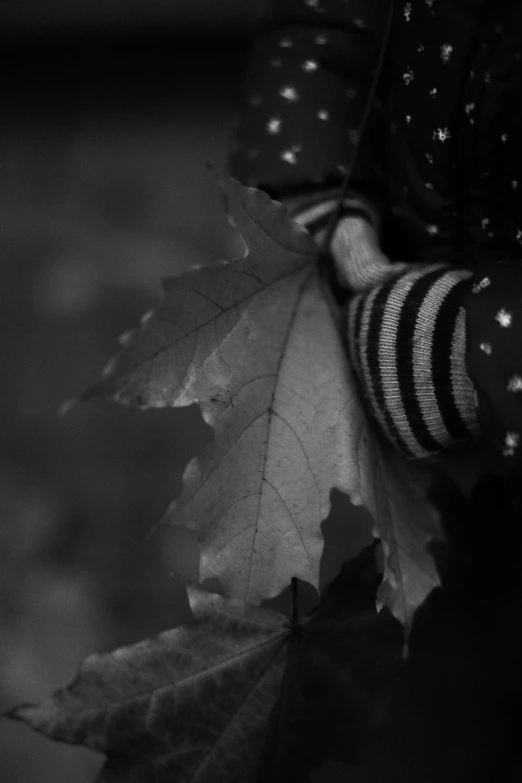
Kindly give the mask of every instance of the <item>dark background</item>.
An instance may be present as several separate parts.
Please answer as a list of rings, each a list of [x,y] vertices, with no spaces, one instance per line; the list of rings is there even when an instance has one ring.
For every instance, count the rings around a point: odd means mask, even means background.
[[[150,530],[180,488],[183,468],[201,450],[212,435],[196,408],[134,413],[108,402],[79,406],[64,417],[56,416],[60,405],[96,380],[103,365],[117,351],[117,337],[156,303],[159,279],[199,261],[206,262],[229,255],[231,237],[207,163],[224,168],[229,135],[237,113],[240,84],[251,38],[256,32],[264,2],[171,0],[111,2],[105,0],[9,2],[0,3],[1,102],[0,121],[0,674],[0,711],[25,701],[37,702],[72,680],[82,659],[92,651],[105,651],[160,632],[188,617],[182,581],[169,574],[168,559]],[[0,718],[0,778],[3,783],[85,783],[94,779],[103,759],[96,753],[51,742],[22,726]],[[326,559],[331,576],[346,556],[371,539],[365,512],[353,512],[350,539],[340,546],[347,508],[338,497],[336,544]]]

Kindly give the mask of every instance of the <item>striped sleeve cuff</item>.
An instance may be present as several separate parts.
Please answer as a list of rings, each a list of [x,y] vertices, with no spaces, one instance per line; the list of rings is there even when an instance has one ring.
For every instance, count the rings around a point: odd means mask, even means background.
[[[306,228],[319,244],[323,241],[333,216],[337,209],[340,195],[340,188],[318,191],[301,195],[284,197],[279,199],[286,207],[294,220]],[[370,223],[379,235],[381,224],[380,216],[369,200],[356,193],[349,193],[343,200],[337,216],[337,225],[339,225],[345,217],[359,217]]]
[[[349,193],[342,201],[339,208],[339,190],[330,190],[284,198],[282,201],[295,221],[306,228],[316,241],[322,247],[333,218],[336,222],[330,238],[329,252],[333,257],[339,282],[351,291],[364,291],[391,279],[395,279],[406,271],[408,265],[404,263],[391,263],[381,250],[379,237],[381,229],[381,219],[378,211],[369,200],[357,193]]]
[[[424,458],[451,447],[457,441],[471,436],[478,427],[476,392],[466,370],[465,357],[465,313],[462,303],[470,286],[471,271],[454,269],[441,264],[418,264],[401,277],[353,297],[349,302],[347,323],[350,357],[370,414],[390,442],[407,458]]]

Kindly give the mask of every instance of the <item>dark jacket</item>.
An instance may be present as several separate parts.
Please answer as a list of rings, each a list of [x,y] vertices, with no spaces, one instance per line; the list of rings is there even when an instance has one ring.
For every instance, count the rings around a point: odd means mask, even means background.
[[[488,277],[496,283],[465,299],[469,373],[478,391],[479,419],[500,451],[509,432],[522,438],[522,392],[507,390],[507,380],[522,374],[522,272],[522,188],[522,3],[504,0],[418,0],[392,3],[388,0],[277,0],[253,48],[244,85],[245,102],[231,151],[229,169],[240,181],[260,187],[276,198],[315,188],[341,186],[346,169],[353,165],[350,187],[372,201],[382,217],[382,248],[392,261],[445,261],[474,271],[473,286]],[[384,58],[372,104],[367,106],[382,47]],[[478,347],[494,340],[495,352],[487,354]],[[495,318],[502,309],[511,319]]]

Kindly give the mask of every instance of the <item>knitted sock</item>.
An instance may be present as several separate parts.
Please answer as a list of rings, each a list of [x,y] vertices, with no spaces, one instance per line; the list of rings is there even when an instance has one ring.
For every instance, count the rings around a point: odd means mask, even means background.
[[[465,312],[461,304],[470,286],[471,271],[454,269],[442,264],[417,264],[399,279],[386,282],[367,293],[359,293],[349,301],[347,316],[349,349],[354,370],[361,386],[368,410],[392,444],[408,458],[426,457],[448,448],[460,439],[469,437],[478,427],[476,414],[477,404],[475,390],[466,370],[465,359]]]

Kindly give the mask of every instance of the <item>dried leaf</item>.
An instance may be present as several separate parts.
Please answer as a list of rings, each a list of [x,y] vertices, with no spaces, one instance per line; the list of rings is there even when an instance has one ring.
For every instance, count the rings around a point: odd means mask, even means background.
[[[165,518],[173,524],[196,531],[201,547],[200,579],[219,578],[226,595],[254,603],[279,594],[294,575],[318,587],[322,539],[320,524],[329,514],[331,489],[338,489],[369,510],[384,543],[387,560],[381,599],[405,622],[439,580],[426,546],[437,530],[437,514],[425,497],[425,472],[400,457],[378,439],[367,420],[358,395],[339,326],[341,311],[320,273],[318,246],[301,226],[291,220],[285,208],[261,192],[226,177],[220,182],[230,219],[245,245],[245,256],[235,261],[165,280],[161,305],[142,320],[142,328],[126,335],[123,351],[106,369],[105,378],[82,396],[84,400],[102,393],[122,403],[144,407],[180,406],[199,403],[205,421],[214,428],[214,439],[202,456],[187,465],[182,493],[172,504]]]
[[[342,570],[308,620],[291,627],[283,615],[189,587],[189,595],[194,621],[147,641],[103,655],[90,655],[73,683],[38,706],[21,706],[9,714],[54,740],[88,746],[108,756],[97,783],[234,783],[265,783],[298,783],[331,753],[351,762],[362,760],[364,740],[389,719],[389,695],[401,666],[402,628],[386,609],[378,615],[375,608],[375,592],[379,579],[371,546]]]
[[[355,779],[374,780],[368,773],[382,733],[394,719],[392,712],[392,698],[403,668],[402,652],[404,639],[403,628],[386,608],[378,614],[375,607],[375,593],[381,577],[375,563],[374,546],[363,550],[358,557],[344,564],[338,575],[322,593],[321,600],[299,632],[292,635],[289,641],[287,664],[281,685],[281,692],[270,719],[268,738],[259,777],[260,781],[283,781],[287,783],[300,783],[308,778],[310,770],[330,758],[358,767],[359,775]]]
[[[52,739],[86,746],[106,754],[108,758],[98,783],[163,782],[217,783],[248,780],[254,773],[263,744],[268,717],[277,697],[286,657],[284,646],[287,618],[273,611],[250,606],[189,587],[189,596],[194,622],[131,646],[101,655],[91,655],[85,660],[75,681],[40,705],[19,707],[10,714]]]

